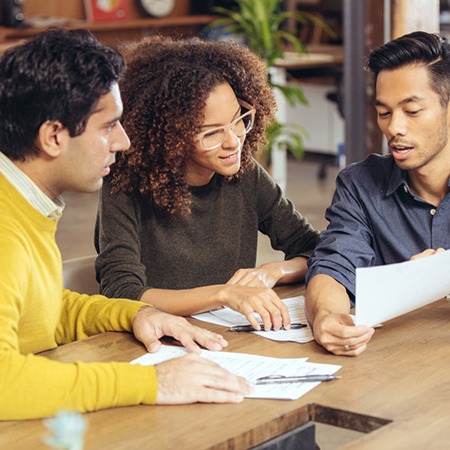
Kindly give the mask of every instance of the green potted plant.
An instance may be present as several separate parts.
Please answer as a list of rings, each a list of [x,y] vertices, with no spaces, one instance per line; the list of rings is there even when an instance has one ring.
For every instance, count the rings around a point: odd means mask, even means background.
[[[330,33],[329,29],[321,20],[309,13],[296,11],[283,11],[282,0],[236,0],[236,9],[218,7],[214,8],[215,12],[223,16],[212,23],[212,27],[220,27],[243,41],[250,49],[261,57],[266,63],[268,71],[269,81],[274,90],[278,90],[290,105],[301,104],[308,104],[301,87],[277,83],[273,78],[272,74],[277,59],[283,57],[285,51],[288,46],[293,47],[297,53],[304,53],[304,47],[299,38],[292,32],[286,29],[286,24],[302,24],[315,23]],[[269,129],[267,134],[268,144],[263,150],[263,159],[266,164],[270,164],[271,152],[278,146],[283,146],[297,158],[301,158],[304,150],[303,137],[306,133],[303,127],[297,124],[287,124],[276,121]]]

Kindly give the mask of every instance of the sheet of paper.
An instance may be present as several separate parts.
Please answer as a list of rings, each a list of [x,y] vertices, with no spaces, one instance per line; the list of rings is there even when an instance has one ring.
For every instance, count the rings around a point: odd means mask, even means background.
[[[315,374],[334,374],[342,367],[338,365],[311,363],[305,358],[276,358],[232,352],[214,352],[202,349],[201,356],[216,363],[231,372],[241,376],[253,383],[257,378],[272,375],[282,375],[289,376]],[[297,399],[321,383],[319,382],[299,382],[284,384],[254,385],[253,393],[246,397],[250,398],[289,399]],[[134,360],[130,364],[153,365],[187,354],[187,349],[163,345],[157,353],[153,354],[148,353]]]
[[[355,323],[373,326],[408,312],[444,297],[450,293],[450,250],[427,257],[390,265],[356,269],[356,306]]]
[[[277,341],[291,341],[301,343],[305,343],[314,340],[313,334],[307,322],[304,306],[304,296],[298,296],[282,300],[288,308],[292,323],[303,323],[308,325],[305,328],[293,330],[285,330],[262,332],[252,332],[260,336]],[[222,326],[229,327],[239,325],[248,325],[249,323],[244,315],[229,308],[224,308],[218,310],[200,314],[192,315],[193,318]]]

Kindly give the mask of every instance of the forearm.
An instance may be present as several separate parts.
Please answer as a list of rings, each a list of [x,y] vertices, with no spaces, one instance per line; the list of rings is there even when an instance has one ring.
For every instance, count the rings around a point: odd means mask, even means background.
[[[59,344],[65,344],[77,340],[108,331],[131,331],[133,319],[137,312],[143,306],[139,302],[123,299],[112,299],[99,295],[92,296],[64,290],[63,295],[63,301],[60,319],[56,332],[56,339]]]
[[[303,257],[296,257],[289,260],[274,262],[263,264],[259,268],[272,274],[270,278],[276,280],[276,284],[287,284],[296,283],[304,281],[307,269],[307,259]]]
[[[310,281],[307,288],[305,298],[305,310],[308,321],[313,327],[317,318],[323,316],[330,314],[349,314],[350,306],[350,300],[345,287],[335,280],[330,276],[322,274],[317,274]]]
[[[173,314],[184,316],[220,308],[225,304],[227,286],[223,285],[213,285],[189,289],[177,290],[152,288],[145,290],[139,301],[153,305],[157,309]]]
[[[51,416],[64,409],[85,412],[118,406],[126,406],[142,404],[155,404],[157,392],[157,381],[155,368],[151,366],[144,367],[125,363],[64,363],[53,361],[41,356],[23,355],[9,349],[0,352],[0,370],[2,374],[2,382],[6,388],[0,391],[0,420],[34,419]]]

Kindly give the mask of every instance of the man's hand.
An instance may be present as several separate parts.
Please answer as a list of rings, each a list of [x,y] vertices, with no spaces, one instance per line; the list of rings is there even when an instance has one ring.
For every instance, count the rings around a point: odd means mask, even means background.
[[[136,338],[144,344],[148,352],[153,353],[159,350],[162,343],[158,340],[164,336],[170,336],[176,339],[191,352],[200,353],[200,348],[198,344],[207,349],[215,351],[220,351],[228,345],[227,341],[220,335],[190,324],[186,319],[159,311],[149,306],[144,306],[138,312],[134,318],[133,323],[133,332]]]
[[[318,315],[314,322],[313,329],[315,340],[327,350],[337,355],[346,356],[356,356],[363,352],[367,347],[367,345],[374,333],[374,328],[363,325],[355,326],[350,316],[346,314],[328,314],[324,315]]]
[[[254,287],[243,285],[226,283],[223,295],[223,305],[228,307],[243,314],[254,328],[259,330],[260,326],[259,322],[255,316],[255,312],[260,316],[265,330],[273,329],[278,330],[283,326],[288,329],[291,323],[287,306],[285,304],[272,289],[261,287]]]
[[[427,249],[418,254],[414,255],[409,259],[414,260],[430,256],[436,254],[444,252],[446,250],[443,248],[440,248],[436,249]]]
[[[218,365],[195,354],[190,354],[185,356],[167,361],[156,366],[158,383],[157,404],[185,404],[198,402],[209,403],[238,403],[242,401],[244,396],[251,393],[251,387],[245,379],[232,374]]]

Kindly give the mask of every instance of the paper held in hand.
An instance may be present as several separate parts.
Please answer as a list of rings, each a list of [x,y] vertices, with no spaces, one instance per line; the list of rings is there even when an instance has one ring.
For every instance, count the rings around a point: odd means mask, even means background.
[[[447,296],[450,292],[450,250],[415,260],[395,264],[356,269],[356,304],[354,322],[358,325],[365,325],[374,326]]]

